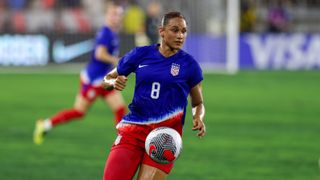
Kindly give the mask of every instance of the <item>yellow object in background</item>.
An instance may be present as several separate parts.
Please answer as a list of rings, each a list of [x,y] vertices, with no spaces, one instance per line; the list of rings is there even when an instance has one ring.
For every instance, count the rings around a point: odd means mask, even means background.
[[[143,32],[144,30],[145,15],[143,9],[138,6],[139,5],[134,4],[132,5],[131,5],[126,9],[123,21],[123,31],[128,34],[135,34],[139,32]]]

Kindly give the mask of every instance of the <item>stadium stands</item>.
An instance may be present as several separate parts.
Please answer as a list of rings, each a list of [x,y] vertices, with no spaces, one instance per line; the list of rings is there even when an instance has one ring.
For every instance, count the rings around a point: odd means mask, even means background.
[[[51,32],[77,32],[81,33],[94,32],[103,22],[103,16],[105,0],[95,0],[93,4],[90,0],[38,0],[0,0],[0,32]],[[297,0],[265,0],[259,1],[243,0],[240,2],[251,2],[254,6],[257,18],[254,32],[264,32],[267,30],[268,18],[268,10],[273,7],[279,2],[283,4],[290,17],[290,32],[319,32],[320,28],[316,22],[320,22],[320,1],[312,0],[299,1]],[[183,1],[181,0],[172,1],[164,0],[160,2],[165,9],[175,9],[183,12],[188,15],[192,24],[191,31],[199,33],[207,32],[220,33],[223,28],[225,15],[224,8],[220,8],[226,4],[222,1],[215,1],[205,0],[195,3],[190,0]],[[138,4],[146,10],[148,0],[137,0]],[[122,0],[121,2],[126,6],[132,0]],[[200,17],[207,17],[200,19]]]

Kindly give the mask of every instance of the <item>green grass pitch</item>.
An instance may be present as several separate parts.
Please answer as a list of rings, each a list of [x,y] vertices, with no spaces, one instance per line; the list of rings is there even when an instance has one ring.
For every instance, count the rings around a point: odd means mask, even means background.
[[[191,131],[191,122],[190,106],[187,114],[183,140],[184,146],[182,153],[168,179],[175,179],[260,180],[282,180],[286,179],[295,180],[313,180],[320,179],[320,170],[319,166],[320,148],[320,73],[316,71],[289,72],[279,71],[243,71],[235,75],[228,75],[206,74],[203,86],[206,110],[206,118],[207,134],[205,138],[198,139],[195,132]],[[104,164],[110,148],[116,136],[111,112],[101,100],[97,101],[83,120],[60,126],[49,133],[42,146],[37,146],[32,143],[32,135],[35,119],[51,116],[58,111],[72,106],[79,82],[78,75],[72,74],[0,74],[0,179],[7,180],[29,179],[36,180],[44,179],[48,180],[79,179],[77,180],[102,179]],[[127,102],[131,100],[133,92],[134,79],[130,77],[128,87],[123,93]]]

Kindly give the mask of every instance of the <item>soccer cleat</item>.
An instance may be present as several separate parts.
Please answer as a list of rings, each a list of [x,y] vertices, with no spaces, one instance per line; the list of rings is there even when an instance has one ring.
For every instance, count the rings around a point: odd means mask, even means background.
[[[41,145],[43,143],[44,137],[46,133],[45,129],[44,128],[44,121],[42,120],[38,120],[36,123],[34,132],[33,137],[33,142],[38,145]]]

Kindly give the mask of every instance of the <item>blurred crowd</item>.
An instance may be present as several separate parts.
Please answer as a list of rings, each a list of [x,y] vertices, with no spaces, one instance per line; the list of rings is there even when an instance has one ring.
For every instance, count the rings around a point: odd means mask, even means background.
[[[240,17],[240,31],[244,33],[253,32],[268,32],[272,33],[291,32],[319,32],[320,30],[318,23],[320,20],[320,0],[262,0],[258,1],[252,0],[241,0]]]
[[[48,33],[53,32],[57,33],[61,32],[66,33],[89,33],[94,32],[104,24],[104,13],[107,2],[112,0],[0,0],[0,33],[31,33],[44,32]],[[191,32],[202,33],[210,33],[217,34],[225,32],[226,13],[225,0],[204,0],[200,1],[186,0],[113,0],[125,7],[125,13],[123,25],[123,32],[130,34],[135,34],[137,41],[145,41],[145,35],[148,35],[150,41],[155,43],[158,39],[156,29],[159,24],[159,16],[163,13],[163,9],[176,9],[182,11],[187,17],[188,21],[192,24],[191,28]],[[240,0],[240,31],[245,33],[250,32],[269,32],[273,33],[286,32],[319,32],[320,28],[317,22],[320,22],[320,0],[249,0]]]
[[[83,8],[83,4],[87,2],[84,0],[80,1],[72,0],[0,0],[0,14],[1,12],[0,27],[1,31],[10,32],[16,32],[20,33],[24,32],[59,31],[74,31],[85,32],[90,31],[91,27],[89,21],[88,16],[85,16],[85,11]],[[86,7],[88,10],[93,7]],[[95,2],[90,4],[96,4]]]
[[[72,33],[83,33],[94,32],[103,25],[105,19],[104,14],[108,0],[0,0],[0,32],[22,33],[26,32],[30,33],[37,32],[53,32],[57,33],[61,32]],[[140,5],[134,0],[118,0],[115,2],[122,4],[126,10],[124,18],[124,25],[123,30],[127,33],[135,34],[140,32],[144,32],[149,35],[150,35],[151,41],[155,41],[154,32],[159,23],[158,19],[162,9],[160,4],[155,0],[150,0],[145,8]]]

